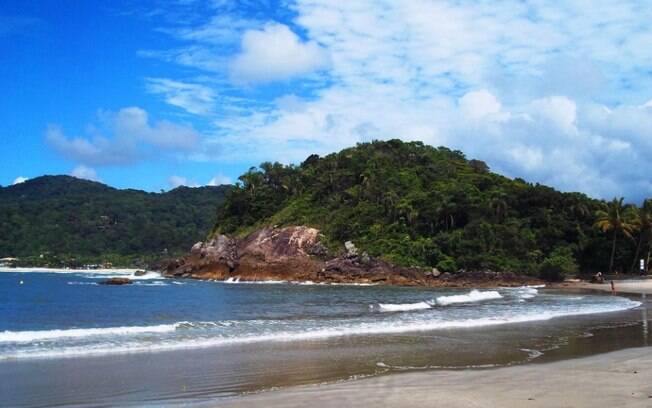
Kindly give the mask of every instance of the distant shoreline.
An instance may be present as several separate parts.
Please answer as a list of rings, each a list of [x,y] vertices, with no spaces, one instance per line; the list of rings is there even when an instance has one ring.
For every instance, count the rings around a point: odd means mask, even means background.
[[[133,273],[139,270],[145,270],[141,268],[113,268],[109,269],[103,268],[97,269],[59,268],[35,267],[0,267],[0,273],[7,272],[25,273],[29,272],[56,273],[67,273],[84,272],[107,273]]]

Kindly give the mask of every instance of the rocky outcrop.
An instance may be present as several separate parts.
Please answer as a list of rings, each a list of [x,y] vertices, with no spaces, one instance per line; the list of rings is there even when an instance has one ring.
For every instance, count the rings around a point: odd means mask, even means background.
[[[282,228],[266,228],[258,230],[240,241],[220,234],[206,243],[199,242],[193,246],[189,255],[168,265],[166,272],[168,276],[223,280],[232,277],[238,277],[244,280],[296,280],[310,277],[320,268],[320,262],[315,254],[324,254],[325,248],[319,243],[319,231],[313,228],[298,226]]]
[[[116,277],[103,280],[99,282],[97,282],[101,285],[128,285],[133,283],[131,279],[127,278],[123,278]]]
[[[320,240],[320,232],[316,229],[303,226],[262,228],[242,239],[234,239],[221,234],[208,241],[196,243],[186,257],[171,262],[164,272],[165,276],[223,280],[231,278],[241,281],[263,281],[267,280],[306,281],[333,283],[356,283],[402,285],[439,286],[510,286],[537,283],[537,281],[512,274],[487,271],[461,271],[455,274],[439,272],[436,268],[430,269],[400,267],[370,256],[357,248],[353,242],[347,241],[341,256],[332,256]]]

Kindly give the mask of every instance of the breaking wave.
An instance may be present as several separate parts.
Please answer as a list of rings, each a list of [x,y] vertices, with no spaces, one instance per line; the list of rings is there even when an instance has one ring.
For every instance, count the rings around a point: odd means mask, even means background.
[[[462,295],[458,295],[442,296],[436,298],[436,304],[442,306],[447,306],[452,304],[463,303],[477,302],[482,301],[502,298],[502,296],[499,292],[495,291],[488,291],[482,292],[477,290],[473,290],[467,294]]]
[[[419,310],[430,309],[431,305],[425,302],[418,302],[416,303],[394,304],[378,304],[380,311],[389,312],[408,311],[415,310]]]

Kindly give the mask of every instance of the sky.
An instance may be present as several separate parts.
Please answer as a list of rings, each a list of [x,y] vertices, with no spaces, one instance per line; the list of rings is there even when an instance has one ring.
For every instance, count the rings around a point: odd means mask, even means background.
[[[0,185],[8,185],[45,174],[67,174],[119,187],[159,191],[176,187],[230,183],[250,167],[265,161],[299,163],[312,153],[327,154],[362,142],[395,138],[460,149],[470,158],[483,160],[498,173],[606,199],[621,195],[634,202],[652,196],[652,6],[647,1],[586,1],[353,0],[344,2],[325,0],[188,0],[148,1],[6,0],[0,3]]]

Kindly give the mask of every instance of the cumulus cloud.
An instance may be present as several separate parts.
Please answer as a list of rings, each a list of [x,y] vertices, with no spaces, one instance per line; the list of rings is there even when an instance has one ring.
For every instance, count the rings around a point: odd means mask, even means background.
[[[500,113],[501,109],[501,104],[496,98],[496,97],[486,90],[467,92],[459,101],[459,106],[463,115],[471,119],[476,120],[482,119],[488,116]]]
[[[94,169],[83,165],[78,165],[71,171],[70,175],[77,178],[100,182],[101,180]]]
[[[222,174],[218,174],[210,180],[207,184],[209,186],[214,186],[227,185],[232,184],[232,182],[231,178]]]
[[[16,177],[12,183],[12,185],[15,185],[23,183],[29,179],[27,177],[19,176],[17,177]]]
[[[283,80],[328,68],[330,64],[330,58],[328,52],[314,41],[303,42],[287,25],[275,23],[269,23],[261,30],[249,30],[244,33],[241,43],[241,53],[232,60],[230,66],[231,77],[238,83],[256,83]]]
[[[101,166],[129,164],[145,158],[151,149],[157,149],[161,152],[190,152],[196,147],[199,141],[199,136],[192,126],[177,124],[164,120],[151,123],[147,112],[137,107],[128,107],[116,112],[100,111],[99,116],[99,126],[90,125],[87,137],[68,137],[58,125],[49,125],[46,131],[46,141],[57,151],[64,156],[74,161],[90,166]]]
[[[174,175],[170,177],[169,176],[168,183],[172,189],[182,186],[191,187],[199,187],[199,184],[186,178],[181,176]]]
[[[191,42],[178,62],[217,77],[216,93],[233,90],[227,79],[248,85],[238,96],[254,96],[214,122],[215,129],[198,158],[237,161],[277,160],[296,163],[311,153],[327,153],[371,139],[402,138],[463,150],[469,156],[487,161],[493,169],[510,176],[548,184],[566,190],[580,190],[598,197],[624,195],[633,200],[652,195],[652,186],[646,177],[652,169],[648,156],[652,155],[652,76],[647,74],[652,58],[652,32],[646,22],[652,18],[652,9],[637,1],[593,2],[589,8],[583,0],[560,2],[472,2],[417,0],[407,2],[300,0],[290,3],[291,19],[272,19],[264,24],[252,21],[237,26],[229,35],[223,31],[224,21],[217,18],[184,32],[182,39]],[[269,95],[255,90],[257,84],[278,81]],[[238,43],[233,38],[241,38],[240,48],[228,46],[216,50],[215,44]]]
[[[121,137],[114,140],[96,134],[90,138],[80,137],[67,137],[59,126],[50,124],[47,128],[46,133],[46,141],[57,151],[64,156],[74,161],[98,166],[111,165],[119,165],[131,163],[136,160],[136,151],[134,141]]]

